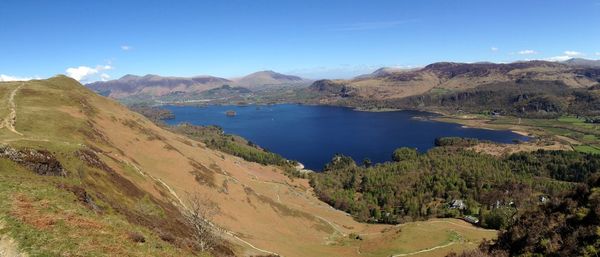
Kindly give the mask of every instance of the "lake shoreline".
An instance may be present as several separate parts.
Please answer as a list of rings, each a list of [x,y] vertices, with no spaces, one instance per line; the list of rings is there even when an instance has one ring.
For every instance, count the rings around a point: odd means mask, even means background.
[[[309,170],[320,171],[337,153],[349,156],[359,163],[368,158],[372,163],[382,163],[390,160],[390,154],[399,147],[415,148],[424,153],[435,146],[435,139],[441,137],[457,137],[472,138],[506,144],[512,144],[529,140],[525,136],[506,130],[491,130],[487,128],[461,127],[460,123],[441,120],[445,116],[433,112],[413,110],[390,110],[375,112],[358,111],[345,106],[291,104],[261,105],[242,105],[174,106],[163,106],[175,114],[175,119],[165,121],[170,125],[186,122],[196,125],[216,125],[223,128],[224,133],[238,135],[287,159],[301,161]],[[225,115],[225,111],[235,111],[237,115],[233,117]]]

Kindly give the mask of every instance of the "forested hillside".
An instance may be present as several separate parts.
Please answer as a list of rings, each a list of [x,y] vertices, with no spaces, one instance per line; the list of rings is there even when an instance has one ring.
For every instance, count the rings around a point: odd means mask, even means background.
[[[485,242],[481,245],[479,250],[469,251],[459,254],[454,253],[447,256],[477,257],[532,256],[548,256],[552,257],[567,256],[597,256],[600,252],[600,176],[596,173],[588,179],[587,183],[581,184],[565,193],[562,197],[555,198],[542,205],[537,206],[524,212],[507,228],[500,232],[497,240]]]
[[[319,198],[336,208],[349,212],[356,220],[383,223],[398,223],[435,217],[461,217],[469,215],[479,218],[481,226],[492,228],[503,228],[511,224],[512,218],[527,210],[574,188],[594,174],[600,171],[600,159],[595,155],[574,152],[552,151],[539,151],[531,153],[519,153],[504,157],[496,157],[467,150],[461,146],[441,146],[419,155],[414,149],[400,148],[393,153],[393,161],[373,166],[356,164],[351,158],[343,156],[335,156],[327,166],[322,174],[315,174],[311,182]]]

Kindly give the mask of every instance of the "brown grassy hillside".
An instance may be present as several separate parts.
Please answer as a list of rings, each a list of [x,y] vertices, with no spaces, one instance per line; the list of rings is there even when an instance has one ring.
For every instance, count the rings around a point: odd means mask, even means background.
[[[289,179],[278,167],[261,165],[209,149],[201,143],[158,127],[149,120],[113,101],[97,95],[73,80],[61,75],[51,79],[23,82],[0,83],[1,112],[0,153],[0,219],[4,223],[0,233],[14,240],[20,250],[33,256],[106,256],[186,256],[207,254],[194,249],[183,215],[190,206],[190,198],[198,197],[218,211],[213,222],[220,228],[217,232],[228,242],[212,253],[216,255],[234,254],[240,256],[277,254],[284,256],[384,256],[413,253],[417,256],[442,256],[449,252],[474,247],[483,238],[495,238],[495,231],[482,230],[457,220],[438,220],[406,224],[399,226],[361,224],[342,212],[333,209],[316,198],[305,179]],[[350,233],[360,235],[363,240],[351,239]]]

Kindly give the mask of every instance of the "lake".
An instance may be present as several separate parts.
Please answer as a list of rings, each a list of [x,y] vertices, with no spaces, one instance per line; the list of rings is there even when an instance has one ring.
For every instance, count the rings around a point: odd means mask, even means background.
[[[435,138],[449,136],[476,138],[502,143],[511,143],[515,140],[527,141],[527,137],[508,131],[501,131],[471,128],[465,128],[458,124],[439,122],[414,117],[431,117],[436,114],[412,111],[376,112],[363,112],[344,107],[299,105],[295,104],[280,104],[276,105],[226,106],[219,105],[202,107],[190,106],[164,106],[175,114],[175,118],[166,122],[171,125],[186,122],[196,125],[219,125],[227,133],[239,135],[259,145],[288,159],[296,160],[304,164],[307,169],[320,170],[338,152],[352,157],[360,164],[365,157],[371,159],[373,163],[389,161],[394,150],[403,146],[416,148],[422,152],[433,147]],[[235,110],[236,116],[227,116],[226,111]]]

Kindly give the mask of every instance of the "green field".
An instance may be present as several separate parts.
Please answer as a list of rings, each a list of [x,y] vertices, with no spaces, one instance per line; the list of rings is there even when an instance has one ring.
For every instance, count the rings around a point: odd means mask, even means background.
[[[452,219],[433,219],[433,220],[408,223],[398,226],[397,230],[389,231],[389,239],[384,241],[364,243],[359,247],[364,256],[368,256],[372,257],[381,256],[442,256],[450,250],[460,252],[464,250],[475,248],[481,240],[483,238],[490,240],[496,238],[497,231],[478,228],[460,220]]]
[[[504,116],[497,117],[485,123],[483,126],[489,125],[493,128],[498,129],[517,129],[528,132],[539,137],[558,136],[563,136],[562,140],[566,143],[572,146],[575,150],[585,152],[597,152],[600,148],[600,124],[586,123],[584,119],[573,116],[564,116],[554,119],[532,119]],[[462,124],[461,119],[450,119],[451,120]],[[489,119],[489,115],[485,118]]]

